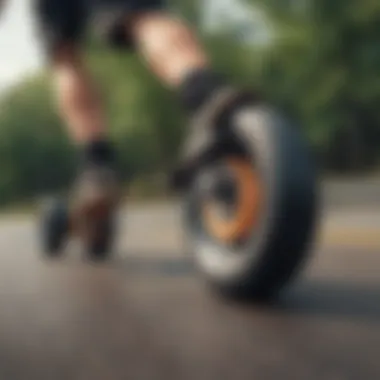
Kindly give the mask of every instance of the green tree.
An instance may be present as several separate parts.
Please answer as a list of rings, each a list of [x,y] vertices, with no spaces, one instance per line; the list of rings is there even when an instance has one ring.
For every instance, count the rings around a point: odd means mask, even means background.
[[[216,35],[201,34],[201,38],[217,70],[224,73],[236,83],[259,91],[298,119],[319,153],[326,168],[339,170],[368,169],[380,161],[380,110],[379,106],[380,85],[380,4],[375,0],[306,0],[302,1],[246,0],[253,6],[264,9],[270,21],[268,25],[274,37],[270,44],[265,46],[243,43],[227,30]],[[109,50],[93,39],[88,44],[87,55],[90,67],[99,84],[104,97],[110,128],[110,133],[119,153],[121,168],[126,181],[137,177],[143,179],[143,186],[151,193],[157,190],[152,182],[145,179],[166,171],[175,161],[186,124],[176,94],[163,87],[134,53]],[[0,204],[32,197],[41,193],[63,189],[67,186],[74,174],[76,155],[54,106],[47,74],[32,78],[10,90],[0,101]],[[172,6],[199,29],[201,10],[199,1],[171,0]]]
[[[334,0],[271,1],[255,0],[250,3],[263,8],[272,18],[275,29],[275,38],[266,58],[261,77],[262,86],[272,98],[298,116],[307,130],[311,139],[317,146],[328,167],[343,169],[360,169],[369,168],[379,162],[380,134],[379,130],[380,64],[380,5],[378,1]]]

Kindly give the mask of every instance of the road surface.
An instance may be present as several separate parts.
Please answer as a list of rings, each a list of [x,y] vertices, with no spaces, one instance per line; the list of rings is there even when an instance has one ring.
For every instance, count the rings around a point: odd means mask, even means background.
[[[363,206],[359,209],[333,209],[324,213],[322,227],[313,257],[301,278],[283,294],[277,303],[270,306],[244,305],[222,302],[205,289],[185,253],[180,225],[180,214],[175,206],[163,204],[140,207],[132,206],[127,214],[123,214],[120,239],[114,259],[105,265],[94,265],[82,259],[79,245],[73,245],[67,257],[57,263],[41,260],[33,217],[6,217],[0,221],[0,380],[117,380],[122,379],[173,380],[252,379],[265,380],[286,379],[361,380],[380,380],[380,210]]]

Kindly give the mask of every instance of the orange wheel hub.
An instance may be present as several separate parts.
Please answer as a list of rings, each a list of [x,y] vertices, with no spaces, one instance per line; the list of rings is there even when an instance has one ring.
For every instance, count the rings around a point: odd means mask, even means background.
[[[202,209],[203,216],[207,230],[212,236],[225,243],[233,243],[239,239],[246,238],[251,232],[258,221],[260,208],[262,201],[262,188],[258,174],[254,171],[252,165],[242,158],[231,158],[226,161],[227,166],[234,176],[236,193],[234,208],[234,212],[229,217],[222,217],[219,212],[214,202],[205,202]]]

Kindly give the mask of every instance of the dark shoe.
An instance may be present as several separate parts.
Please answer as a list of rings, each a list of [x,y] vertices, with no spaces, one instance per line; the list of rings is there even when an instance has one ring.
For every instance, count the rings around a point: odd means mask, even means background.
[[[183,146],[180,159],[178,164],[171,174],[170,185],[174,190],[183,191],[190,186],[195,175],[199,168],[216,159],[222,155],[233,146],[234,134],[233,118],[237,110],[255,101],[253,95],[230,88],[226,88],[221,90],[213,99],[195,114],[189,124],[189,130]]]
[[[110,167],[98,165],[92,165],[83,169],[75,182],[70,199],[70,216],[75,230],[93,240],[95,236],[100,233],[94,226],[98,225],[102,225],[101,221],[110,219],[119,205],[121,197],[121,185],[116,172]]]

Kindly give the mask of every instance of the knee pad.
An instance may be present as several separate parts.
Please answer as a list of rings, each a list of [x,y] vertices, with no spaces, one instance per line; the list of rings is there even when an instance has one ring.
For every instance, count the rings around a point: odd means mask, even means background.
[[[103,12],[97,17],[95,24],[96,33],[104,43],[114,48],[122,49],[125,48],[130,49],[134,47],[134,42],[132,36],[128,33],[127,22],[127,18],[128,16],[124,13],[113,11]]]

